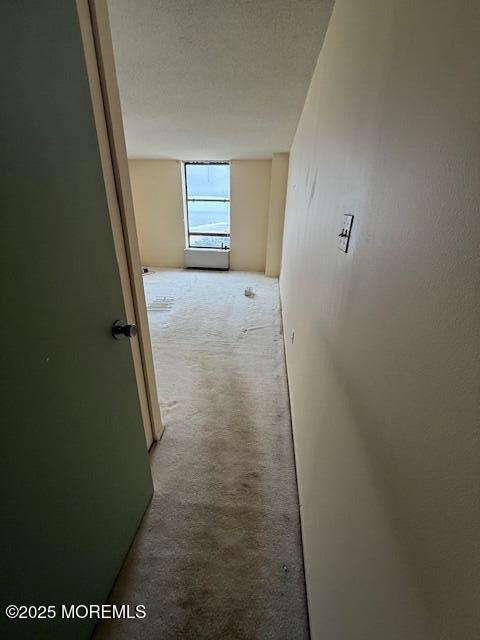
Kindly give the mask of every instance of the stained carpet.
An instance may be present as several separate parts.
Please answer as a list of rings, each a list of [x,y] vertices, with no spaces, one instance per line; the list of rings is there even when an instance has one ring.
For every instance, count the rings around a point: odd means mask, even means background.
[[[113,589],[109,603],[146,606],[146,619],[103,621],[94,634],[96,640],[150,639],[307,640],[308,630],[293,452],[277,280],[252,273],[160,270],[144,276],[152,343],[165,434],[150,454],[156,492]],[[244,296],[246,287],[252,288],[253,297]]]

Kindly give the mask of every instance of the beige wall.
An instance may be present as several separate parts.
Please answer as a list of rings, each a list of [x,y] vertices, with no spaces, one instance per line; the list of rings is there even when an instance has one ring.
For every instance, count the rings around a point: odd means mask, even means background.
[[[271,160],[233,160],[231,164],[231,260],[231,268],[235,270],[254,271],[264,272],[265,266],[270,187]]]
[[[480,144],[480,4],[468,1],[337,0],[291,153],[281,284],[302,516],[306,569],[313,639],[384,640],[473,640],[480,637],[480,447],[479,443],[480,317]],[[347,255],[337,250],[337,238],[344,213],[355,214],[351,249]]]
[[[182,163],[174,160],[130,160],[129,165],[142,264],[163,267],[182,267],[185,242],[184,209],[182,186]],[[270,180],[272,160],[233,160],[231,164],[231,268],[235,270],[265,271],[270,198]],[[275,228],[268,243],[274,259],[281,249],[281,235],[278,231],[281,215],[280,209],[282,172],[285,164],[285,154],[278,154],[274,185],[274,212],[271,217]]]
[[[163,267],[183,267],[183,251],[185,246],[184,215],[181,174],[181,162],[173,160],[129,160],[129,166],[134,208],[138,234],[141,261],[143,265]]]
[[[280,273],[284,220],[285,207],[288,172],[289,153],[282,153],[280,154],[273,154],[271,170],[270,193],[269,206],[265,273],[267,276],[278,277]]]

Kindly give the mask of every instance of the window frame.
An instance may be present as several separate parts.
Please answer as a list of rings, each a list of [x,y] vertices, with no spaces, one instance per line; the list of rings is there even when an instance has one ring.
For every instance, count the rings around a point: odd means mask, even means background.
[[[227,202],[230,204],[232,198],[189,197],[188,192],[187,169],[187,165],[212,165],[216,166],[223,165],[231,166],[229,161],[183,161],[185,192],[186,231],[188,248],[210,249],[213,250],[230,250],[230,245],[231,233],[219,232],[202,232],[190,231],[189,214],[189,202]],[[220,248],[218,247],[191,245],[191,236],[216,237],[223,237],[229,239],[229,246]],[[229,207],[229,217],[228,221],[230,226],[230,206]],[[230,178],[230,170],[229,175]]]

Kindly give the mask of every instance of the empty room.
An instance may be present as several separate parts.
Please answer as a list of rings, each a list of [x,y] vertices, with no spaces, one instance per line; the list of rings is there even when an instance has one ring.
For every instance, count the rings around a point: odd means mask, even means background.
[[[156,620],[105,622],[97,628],[96,638],[129,638],[133,632],[156,634],[163,638],[215,636],[222,637],[308,637],[308,625],[297,491],[278,282],[280,267],[290,147],[330,16],[330,3],[255,3],[247,13],[243,4],[146,2],[141,5],[115,1],[108,3],[114,57],[124,129],[133,206],[161,420],[162,437],[151,448],[150,459],[155,489],[152,503],[109,600],[116,604],[140,596]]]
[[[480,285],[480,4],[464,0],[59,0],[27,3],[9,1],[2,8],[1,195],[3,230],[1,237],[2,361],[1,387],[2,491],[0,636],[13,640],[472,640],[480,638]]]

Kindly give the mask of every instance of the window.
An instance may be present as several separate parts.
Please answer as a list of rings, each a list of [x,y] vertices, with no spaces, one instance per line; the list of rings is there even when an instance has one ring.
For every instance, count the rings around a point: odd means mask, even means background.
[[[188,247],[226,249],[230,248],[230,167],[228,163],[185,163],[185,176]]]

